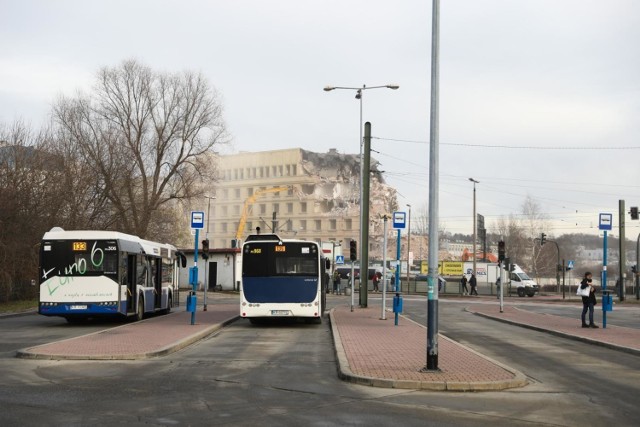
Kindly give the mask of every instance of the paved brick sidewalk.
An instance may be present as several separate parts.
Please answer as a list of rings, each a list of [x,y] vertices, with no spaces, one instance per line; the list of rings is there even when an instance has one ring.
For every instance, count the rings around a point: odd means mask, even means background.
[[[18,357],[42,359],[81,359],[114,360],[137,359],[161,356],[181,349],[205,337],[238,317],[238,304],[218,304],[209,306],[209,311],[197,311],[195,324],[191,326],[191,312],[179,311],[163,316],[157,316],[140,322],[130,323],[103,331],[78,337],[24,349],[18,352]]]
[[[426,365],[426,328],[404,317],[400,318],[399,325],[395,327],[393,313],[387,316],[387,320],[380,320],[380,310],[356,308],[352,313],[348,307],[338,307],[331,311],[331,320],[338,361],[340,378],[357,383],[374,386],[396,388],[467,391],[480,390],[498,390],[523,386],[528,382],[522,373],[490,359],[472,350],[441,335],[438,340],[438,372],[422,372]]]
[[[529,311],[525,309],[509,306],[503,306],[503,313],[499,312],[499,303],[493,304],[472,304],[466,310],[486,317],[521,326],[591,343],[632,353],[640,354],[640,329],[621,327],[609,325],[604,329],[601,324],[599,329],[582,328],[579,318],[573,318]]]

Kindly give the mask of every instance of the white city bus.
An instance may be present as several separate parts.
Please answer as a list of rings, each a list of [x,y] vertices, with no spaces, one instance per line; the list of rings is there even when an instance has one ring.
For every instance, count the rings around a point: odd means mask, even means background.
[[[328,280],[326,261],[319,244],[313,241],[293,240],[283,240],[276,234],[249,235],[242,247],[242,278],[240,296],[240,315],[254,323],[267,318],[304,318],[307,322],[320,323],[326,302],[326,288]]]
[[[40,251],[39,284],[39,313],[46,316],[61,316],[72,322],[97,317],[113,317],[142,319],[145,314],[157,312],[169,313],[178,294],[178,269],[186,265],[186,259],[174,246],[145,240],[135,236],[117,232],[84,230],[68,231],[56,227],[43,235]]]

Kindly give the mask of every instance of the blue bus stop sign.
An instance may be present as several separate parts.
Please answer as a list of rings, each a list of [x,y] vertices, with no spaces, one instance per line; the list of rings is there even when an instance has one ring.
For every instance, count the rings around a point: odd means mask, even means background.
[[[204,227],[204,212],[200,211],[192,211],[191,214],[191,228],[194,229],[203,229]]]
[[[602,230],[612,230],[612,219],[613,215],[610,213],[600,213],[599,216],[599,229]]]
[[[396,229],[402,229],[406,228],[406,212],[394,212],[393,215],[393,228]]]

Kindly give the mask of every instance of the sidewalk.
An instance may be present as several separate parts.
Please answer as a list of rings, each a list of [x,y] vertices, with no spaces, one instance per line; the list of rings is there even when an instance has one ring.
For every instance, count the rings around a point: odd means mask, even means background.
[[[550,333],[556,335],[610,348],[634,354],[640,355],[640,329],[621,327],[609,325],[604,329],[601,324],[599,329],[581,328],[580,319],[534,312],[507,305],[503,306],[503,314],[499,310],[499,303],[493,304],[474,304],[467,307],[467,311],[481,316],[531,329]]]
[[[380,320],[380,311],[372,308],[356,308],[352,313],[349,307],[339,307],[332,310],[330,315],[337,357],[339,374],[342,379],[360,384],[381,387],[411,389],[463,391],[500,390],[527,385],[527,380],[523,374],[509,367],[488,358],[463,345],[449,339],[441,334],[438,338],[438,371],[425,372],[427,331],[425,327],[403,317],[399,321],[399,326],[394,326],[394,313],[389,313],[386,320]]]
[[[155,316],[139,322],[131,323],[95,333],[25,349],[18,352],[17,357],[37,359],[81,359],[104,360],[129,360],[142,359],[167,355],[190,345],[207,336],[238,318],[238,304],[211,304],[208,311],[197,311],[195,324],[191,326],[191,313],[184,311],[184,307],[177,308],[175,312],[165,315]]]

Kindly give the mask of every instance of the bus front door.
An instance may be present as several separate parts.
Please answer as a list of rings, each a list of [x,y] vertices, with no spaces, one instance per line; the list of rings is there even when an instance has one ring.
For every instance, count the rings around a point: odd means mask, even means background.
[[[136,309],[135,305],[136,287],[136,255],[128,255],[127,270],[127,286],[126,313],[134,313]]]

